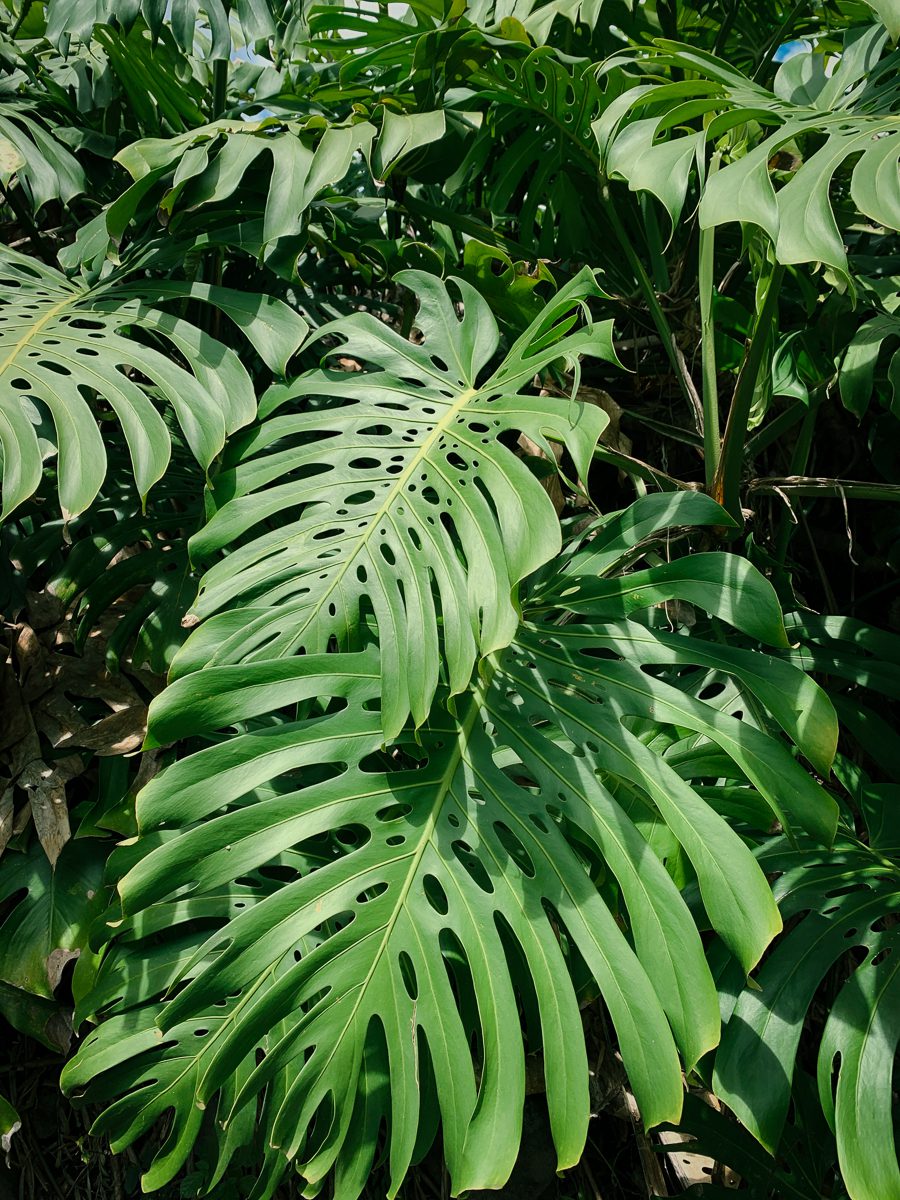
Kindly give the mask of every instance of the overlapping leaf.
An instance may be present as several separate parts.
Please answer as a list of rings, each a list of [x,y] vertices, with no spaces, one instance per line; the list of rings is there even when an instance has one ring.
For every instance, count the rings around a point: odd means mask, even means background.
[[[208,206],[227,204],[243,188],[243,219],[260,214],[263,222],[258,233],[259,252],[267,261],[280,250],[279,242],[296,240],[306,228],[311,204],[325,190],[343,180],[356,162],[366,162],[377,180],[387,179],[400,159],[417,148],[439,140],[446,129],[443,112],[403,114],[382,109],[380,127],[356,115],[348,121],[329,123],[319,115],[303,121],[268,117],[258,121],[221,121],[199,126],[171,138],[146,138],[127,147],[116,156],[136,182],[122,197],[119,209],[132,197],[131,211],[149,189],[161,191],[160,205],[175,232]],[[121,236],[121,216],[111,213],[110,232]],[[257,196],[257,178],[264,182],[262,194]],[[228,210],[228,221],[234,222],[234,211]]]
[[[86,181],[83,169],[71,151],[30,112],[28,105],[18,106],[6,101],[0,121],[0,177],[6,186],[10,184],[23,186],[28,198],[31,209],[37,212],[49,201],[58,200],[65,204],[86,190]]]
[[[842,1177],[853,1200],[873,1200],[900,1191],[900,1174],[891,1120],[893,1073],[900,1033],[900,939],[896,915],[900,909],[900,824],[896,809],[900,786],[900,740],[892,728],[854,692],[848,698],[836,697],[845,726],[878,765],[885,781],[870,779],[858,764],[841,759],[835,769],[864,821],[864,839],[842,827],[831,855],[802,838],[790,847],[782,836],[763,844],[757,856],[761,867],[775,879],[774,892],[788,930],[758,973],[759,989],[736,989],[725,976],[726,1024],[715,1060],[714,1087],[771,1154],[780,1151],[798,1066],[798,1051],[807,1016],[825,987],[833,990],[818,1047],[818,1092],[822,1109],[834,1132]],[[788,619],[794,662],[872,691],[896,695],[896,663],[900,663],[900,638],[850,619],[799,614]],[[750,1068],[763,1056],[769,1064],[765,1072]]]
[[[141,17],[154,35],[158,36],[165,23],[169,24],[184,51],[191,52],[195,46],[198,24],[203,23],[208,27],[210,59],[228,59],[232,52],[232,36],[229,24],[229,15],[232,7],[246,41],[272,37],[276,30],[276,21],[285,5],[273,5],[267,0],[236,0],[233,6],[220,0],[136,0],[59,0],[49,0],[47,7],[47,38],[54,42],[70,38],[89,40],[96,24],[105,24],[114,19],[127,30]]]
[[[854,1200],[874,1200],[900,1190],[900,1177],[890,1120],[893,1065],[900,1036],[900,945],[895,918],[900,905],[900,875],[883,855],[842,841],[832,855],[821,855],[806,846],[801,852],[776,843],[759,857],[765,871],[780,874],[774,890],[785,921],[800,917],[758,974],[759,991],[742,991],[729,1019],[715,1064],[715,1089],[770,1151],[776,1151],[788,1111],[792,1079],[804,1017],[825,977],[853,947],[862,951],[861,961],[837,995],[826,1022],[819,1052],[819,1089],[822,1105],[836,1131],[841,1170]],[[765,1073],[749,1069],[764,1054],[771,1066]]]
[[[900,144],[896,114],[899,99],[894,81],[900,52],[883,53],[888,34],[877,24],[848,39],[837,67],[829,74],[823,54],[812,51],[793,57],[781,67],[771,92],[710,54],[660,40],[660,61],[691,71],[688,81],[640,83],[612,104],[594,126],[606,171],[628,179],[633,190],[651,190],[665,205],[673,222],[678,220],[695,167],[703,164],[706,143],[734,152],[730,161],[704,182],[699,212],[701,227],[709,228],[735,220],[761,226],[772,240],[780,263],[822,262],[847,273],[847,257],[830,196],[833,178],[846,164],[851,163],[850,192],[856,208],[874,223],[896,231],[900,226],[898,175]],[[810,151],[776,192],[771,163],[780,149],[790,143],[805,147],[809,138]],[[775,129],[747,142],[748,129]]]
[[[80,513],[96,497],[106,472],[106,450],[96,421],[107,405],[125,434],[138,490],[143,497],[162,476],[170,459],[171,438],[152,396],[159,396],[172,407],[187,443],[199,463],[206,469],[222,448],[227,434],[250,422],[257,406],[250,378],[237,353],[186,320],[161,309],[158,302],[188,296],[220,308],[257,343],[262,356],[278,368],[297,347],[307,330],[302,320],[279,301],[201,284],[160,283],[151,285],[105,282],[89,287],[13,250],[4,249],[0,263],[5,298],[0,303],[0,445],[3,451],[2,504],[7,515],[33,493],[40,483],[44,458],[55,445],[60,502],[65,513]],[[134,335],[139,332],[156,338],[166,352]]]
[[[199,737],[207,744],[154,779],[138,800],[141,840],[121,854],[125,946],[113,946],[83,1015],[114,1007],[67,1072],[68,1085],[116,1102],[101,1121],[117,1146],[126,1145],[165,1109],[174,1109],[172,1132],[147,1180],[157,1186],[177,1170],[197,1136],[199,1101],[242,1133],[261,1093],[269,1139],[314,1187],[334,1169],[338,1197],[358,1197],[370,1171],[382,1121],[390,1128],[391,1197],[439,1122],[455,1189],[502,1186],[514,1162],[520,1138],[525,1050],[542,1049],[551,1123],[561,1167],[578,1161],[588,1121],[587,1072],[574,981],[593,980],[608,1006],[631,1082],[647,1124],[678,1117],[683,1097],[678,1055],[692,1064],[718,1037],[716,995],[694,919],[641,828],[647,816],[662,822],[694,870],[708,919],[748,971],[780,925],[769,887],[750,851],[691,783],[691,774],[639,736],[644,723],[717,750],[745,789],[786,823],[828,839],[834,829],[834,806],[776,738],[642,667],[669,663],[722,673],[766,701],[750,660],[627,620],[601,624],[525,622],[510,646],[486,659],[475,685],[446,709],[438,704],[416,738],[384,753],[380,700],[382,665],[376,649],[208,667],[177,680],[154,704],[149,744]],[[250,905],[233,890],[290,854],[319,857]],[[148,935],[207,910],[220,928],[167,950]],[[715,584],[708,584],[699,601],[725,620],[746,623]],[[781,687],[801,695],[810,683],[787,665]],[[802,719],[781,714],[781,722],[803,741]],[[269,1196],[276,1177],[268,1173],[255,1194]],[[535,1015],[522,1032],[519,1005]],[[158,997],[168,986],[171,999],[159,1012]],[[777,617],[769,635],[784,637]]]
[[[225,502],[191,546],[196,557],[233,545],[234,551],[211,567],[203,579],[196,612],[209,619],[175,668],[183,672],[207,661],[224,663],[326,650],[334,637],[343,648],[359,645],[372,614],[383,654],[393,667],[385,672],[382,711],[387,736],[397,734],[410,711],[419,724],[428,713],[440,677],[439,617],[446,682],[454,694],[467,686],[476,656],[506,646],[518,625],[517,583],[560,550],[560,528],[549,496],[519,457],[501,440],[509,431],[523,432],[550,454],[548,438],[564,444],[582,477],[607,418],[597,407],[522,392],[552,360],[582,352],[613,359],[610,321],[570,333],[578,303],[596,291],[592,274],[585,270],[544,309],[494,370],[489,370],[498,346],[497,324],[482,297],[462,280],[449,286],[420,272],[398,277],[418,294],[421,343],[408,341],[371,315],[361,313],[319,331],[320,339],[338,333],[344,340],[339,353],[369,368],[358,372],[319,370],[269,392],[260,404],[262,423],[238,448],[216,482],[216,497]]]

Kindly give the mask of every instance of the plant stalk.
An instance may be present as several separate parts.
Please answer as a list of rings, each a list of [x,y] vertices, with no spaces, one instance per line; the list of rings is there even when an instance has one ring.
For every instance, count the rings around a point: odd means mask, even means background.
[[[721,440],[713,306],[714,296],[714,271],[715,227],[705,229],[701,228],[699,234],[699,263],[698,267],[701,323],[701,366],[705,479],[707,491],[712,490],[718,470],[721,453]],[[718,155],[714,154],[710,164],[710,175],[718,168]]]
[[[784,273],[784,266],[776,263],[772,270],[763,303],[758,313],[747,352],[739,373],[727,419],[721,454],[713,482],[711,495],[741,524],[740,487],[741,466],[755,387],[761,370],[766,360],[765,354],[777,309],[779,292]]]
[[[660,304],[653,284],[639,256],[634,249],[615,207],[608,184],[604,183],[601,195],[608,216],[616,237],[637,279],[642,295],[663,343],[683,395],[694,417],[698,430],[702,433],[703,421],[703,405],[689,372],[684,358],[678,346],[677,341]]]
[[[216,59],[213,64],[213,74],[211,108],[211,120],[218,120],[224,112],[227,99],[228,61],[224,59]]]
[[[15,21],[10,30],[9,37],[14,40],[28,16],[33,5],[33,0],[24,0],[22,7]]]

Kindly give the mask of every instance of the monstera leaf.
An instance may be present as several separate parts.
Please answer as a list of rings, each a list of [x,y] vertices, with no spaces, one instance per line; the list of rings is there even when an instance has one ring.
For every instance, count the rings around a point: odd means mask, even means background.
[[[440,1126],[455,1191],[504,1185],[515,1160],[521,1131],[526,1052],[542,1050],[550,1116],[560,1168],[579,1160],[589,1117],[588,1076],[578,997],[602,994],[646,1125],[679,1117],[683,1093],[679,1055],[690,1065],[718,1040],[716,992],[693,915],[643,829],[660,821],[694,874],[707,918],[747,972],[781,925],[766,878],[742,839],[701,795],[682,750],[686,735],[700,755],[694,774],[708,775],[711,752],[735,786],[791,829],[828,840],[835,829],[836,807],[775,736],[744,716],[749,705],[702,701],[710,679],[731,678],[743,694],[766,699],[751,663],[699,639],[667,636],[642,620],[608,618],[602,603],[584,620],[559,598],[523,621],[509,646],[485,658],[473,686],[452,700],[443,692],[428,721],[385,751],[380,698],[385,663],[376,648],[207,667],[176,680],[151,707],[149,745],[185,738],[199,747],[161,773],[139,796],[140,839],[118,853],[123,914],[94,988],[79,1004],[81,1016],[107,1015],[66,1071],[66,1086],[114,1102],[98,1124],[120,1149],[165,1111],[173,1112],[171,1133],[144,1185],[159,1186],[177,1171],[197,1137],[203,1105],[235,1140],[252,1138],[260,1096],[266,1137],[315,1189],[333,1169],[337,1197],[354,1200],[365,1186],[385,1121],[389,1129],[390,1197]],[[752,571],[743,582],[753,595],[751,624],[711,580],[694,599],[714,615],[781,643],[785,636],[774,592]],[[827,710],[827,701],[797,669],[786,664],[778,686],[798,701],[776,718],[805,746],[800,696]],[[281,881],[263,897],[242,894],[258,875]],[[272,1163],[255,1195],[271,1196],[279,1174]],[[664,576],[645,604],[676,594]],[[303,870],[284,870],[285,856],[313,856]],[[635,524],[627,514],[607,536],[624,538]]]
[[[159,35],[165,23],[170,27],[182,49],[189,52],[194,48],[199,22],[204,20],[208,27],[210,40],[209,55],[210,59],[228,59],[232,51],[232,37],[229,25],[229,12],[233,9],[245,38],[249,41],[271,37],[276,31],[276,13],[272,9],[283,10],[284,4],[273,6],[266,0],[238,0],[233,4],[218,0],[124,0],[50,0],[47,6],[47,38],[53,42],[74,38],[89,40],[96,24],[105,24],[114,18],[126,31],[141,17],[155,37]]]
[[[802,836],[791,845],[783,836],[769,840],[756,855],[761,867],[775,879],[774,892],[788,930],[758,973],[758,988],[742,989],[737,968],[723,990],[726,1024],[715,1062],[714,1088],[767,1150],[780,1155],[798,1066],[798,1049],[807,1014],[824,992],[830,1006],[818,1046],[818,1092],[823,1113],[835,1134],[841,1173],[852,1200],[873,1200],[900,1191],[900,1177],[891,1116],[894,1063],[900,1036],[900,844],[900,737],[854,690],[847,698],[836,696],[843,725],[876,762],[883,779],[870,779],[860,766],[842,760],[835,768],[860,815],[862,836],[842,824],[833,851],[827,855]],[[900,638],[848,618],[796,614],[787,621],[794,662],[866,689],[896,697]],[[763,1055],[771,1066],[765,1073],[748,1067]]]
[[[640,83],[614,100],[594,126],[606,173],[627,179],[632,189],[652,191],[665,206],[674,224],[678,221],[697,162],[703,164],[706,144],[725,150],[725,165],[704,181],[698,219],[705,229],[735,220],[759,226],[770,236],[781,263],[823,262],[846,274],[849,264],[830,195],[834,176],[849,163],[850,195],[857,209],[877,225],[899,230],[898,171],[900,147],[893,80],[900,58],[897,50],[883,56],[888,33],[877,24],[848,39],[836,70],[828,74],[824,54],[811,51],[784,62],[770,91],[707,52],[660,40],[659,60],[692,73],[689,81]],[[781,148],[794,143],[804,147],[802,160],[776,192],[772,167]],[[775,130],[746,143],[750,123]],[[702,116],[702,129],[691,124]]]
[[[379,127],[355,115],[346,121],[329,123],[319,115],[302,121],[269,116],[257,121],[223,120],[193,128],[172,138],[145,138],[125,148],[116,157],[136,181],[117,203],[123,209],[130,196],[129,214],[150,188],[159,187],[161,210],[166,213],[171,232],[193,229],[195,235],[208,229],[211,208],[224,205],[225,219],[234,223],[234,195],[241,188],[242,201],[239,210],[248,226],[249,178],[265,180],[264,193],[257,205],[262,222],[257,234],[259,255],[268,261],[280,250],[280,241],[294,242],[304,232],[312,203],[322,192],[343,180],[361,157],[379,182],[387,178],[399,160],[415,149],[441,139],[446,126],[443,112],[398,114],[384,108]],[[119,218],[106,222],[115,238]]]
[[[334,637],[343,648],[366,641],[371,615],[391,670],[385,673],[381,713],[387,737],[400,731],[409,712],[421,724],[440,681],[439,620],[447,682],[453,694],[467,687],[476,657],[507,645],[518,624],[517,583],[560,550],[560,529],[553,506],[541,484],[506,442],[510,433],[525,433],[552,457],[548,438],[565,445],[581,477],[607,418],[597,407],[521,391],[554,360],[584,352],[613,360],[610,321],[569,333],[578,305],[597,291],[592,274],[586,269],[551,301],[492,371],[490,366],[499,346],[496,322],[481,295],[460,279],[449,286],[422,272],[404,272],[398,278],[418,294],[420,343],[408,341],[372,315],[360,313],[318,330],[317,339],[341,335],[340,354],[369,368],[361,371],[320,370],[270,390],[260,403],[261,424],[235,446],[216,482],[215,496],[224,504],[190,546],[195,559],[234,545],[233,552],[213,565],[203,578],[196,613],[208,618],[175,672],[194,669],[202,662],[226,663],[326,650]]]
[[[11,177],[25,189],[31,207],[36,213],[49,201],[58,199],[64,204],[85,191],[86,182],[83,170],[71,151],[30,112],[28,106],[6,101],[0,121],[0,177],[6,186]]]
[[[857,950],[857,962],[832,1003],[820,1041],[817,1084],[823,1109],[836,1133],[838,1155],[844,1179],[853,1200],[873,1200],[900,1191],[900,1179],[891,1118],[892,1075],[900,1034],[900,941],[895,917],[900,907],[896,845],[875,850],[841,838],[832,854],[822,854],[808,845],[797,851],[778,841],[758,857],[764,871],[780,874],[774,888],[784,920],[794,926],[758,973],[759,990],[740,992],[715,1059],[714,1089],[772,1154],[779,1145],[791,1097],[791,1085],[804,1017],[828,974],[839,970],[850,950]],[[760,1073],[747,1067],[764,1055],[771,1064],[763,1086]],[[881,805],[897,805],[897,790],[881,795]]]
[[[594,67],[585,61],[565,60],[547,45],[533,49],[516,41],[503,43],[472,30],[447,52],[447,71],[451,81],[466,85],[466,108],[474,103],[467,90],[477,88],[476,98],[492,103],[491,117],[473,137],[466,156],[448,181],[447,190],[451,194],[477,179],[495,214],[516,212],[515,235],[519,243],[552,260],[559,255],[581,257],[575,245],[602,232],[598,229],[585,230],[580,216],[585,195],[595,187],[599,159],[590,124],[606,101]]]
[[[82,512],[98,494],[106,469],[106,451],[96,420],[113,418],[121,424],[141,497],[162,477],[170,458],[171,440],[166,424],[150,396],[159,396],[172,407],[186,441],[201,466],[208,468],[230,433],[251,421],[257,408],[252,383],[236,352],[184,319],[160,309],[161,301],[190,298],[216,306],[239,325],[275,368],[297,348],[307,329],[303,321],[280,301],[207,285],[167,282],[150,285],[109,280],[89,287],[10,249],[1,250],[0,261],[4,298],[0,305],[0,445],[3,451],[3,512],[7,515],[35,492],[41,480],[43,459],[56,445],[59,498],[65,514]],[[155,337],[163,350],[134,335]]]

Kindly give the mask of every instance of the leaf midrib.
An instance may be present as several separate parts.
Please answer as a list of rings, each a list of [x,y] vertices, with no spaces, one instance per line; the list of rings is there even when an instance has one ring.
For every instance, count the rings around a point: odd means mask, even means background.
[[[361,553],[366,549],[374,531],[383,520],[390,519],[390,509],[421,462],[426,459],[434,444],[456,416],[478,393],[478,388],[470,387],[461,392],[431,429],[404,469],[395,479],[380,507],[368,519],[368,526],[363,536],[359,538],[336,573],[329,581],[328,585],[310,607],[306,622],[306,626],[316,617],[328,599],[339,589],[344,578]]]
[[[488,679],[472,691],[468,713],[463,723],[457,727],[456,745],[445,770],[435,789],[435,798],[417,846],[411,857],[411,861],[406,880],[396,901],[391,915],[385,926],[381,942],[373,958],[372,963],[359,988],[359,994],[340,1034],[335,1037],[329,1057],[319,1074],[326,1070],[348,1030],[352,1025],[365,995],[387,949],[395,925],[406,903],[407,897],[417,875],[419,866],[432,837],[437,821],[460,763],[464,757],[472,727],[480,709],[483,697],[482,690],[490,683]]]
[[[73,294],[49,309],[38,321],[31,325],[25,335],[16,342],[0,365],[0,378],[14,364],[19,354],[40,332],[47,325],[64,309],[73,304],[81,298],[81,293],[73,291]]]

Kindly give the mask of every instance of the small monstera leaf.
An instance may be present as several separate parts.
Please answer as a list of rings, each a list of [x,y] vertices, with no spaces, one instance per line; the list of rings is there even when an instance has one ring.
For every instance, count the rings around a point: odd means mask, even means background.
[[[900,905],[896,845],[875,851],[841,837],[830,855],[804,843],[801,850],[788,847],[781,838],[758,856],[764,871],[780,874],[774,888],[784,920],[793,926],[760,970],[757,989],[739,992],[715,1059],[714,1090],[771,1153],[778,1151],[791,1097],[791,1086],[804,1018],[827,976],[840,972],[849,950],[856,949],[856,969],[850,969],[830,1008],[818,1051],[818,1084],[822,1107],[836,1134],[838,1155],[844,1180],[853,1200],[874,1200],[900,1192],[900,1177],[892,1125],[892,1074],[900,1037],[900,940],[896,920]],[[747,1065],[763,1055],[772,1063],[765,1085]],[[882,796],[882,804],[896,806],[899,788],[895,787]]]
[[[742,988],[738,970],[724,979],[725,1029],[715,1059],[714,1088],[767,1150],[781,1157],[798,1064],[798,1051],[803,1028],[822,1028],[805,1018],[825,988],[829,1009],[818,1047],[817,1078],[821,1108],[835,1135],[838,1161],[848,1194],[855,1200],[874,1200],[900,1193],[900,1176],[892,1117],[895,1061],[900,1040],[900,887],[900,740],[895,729],[859,698],[867,692],[897,697],[897,668],[900,663],[900,637],[849,618],[796,614],[787,621],[794,662],[829,675],[836,687],[842,679],[854,686],[848,696],[834,696],[845,729],[865,750],[882,778],[870,779],[859,765],[840,760],[834,769],[852,797],[864,835],[842,823],[833,851],[827,854],[802,836],[791,846],[784,837],[773,838],[756,853],[761,867],[775,879],[773,890],[788,930],[760,969],[757,988]],[[749,1067],[763,1055],[772,1066],[765,1074]]]
[[[0,445],[3,451],[3,512],[7,515],[34,493],[40,483],[44,458],[56,448],[59,497],[65,515],[81,512],[96,498],[106,473],[106,450],[97,422],[105,405],[122,427],[141,497],[163,476],[170,458],[171,440],[166,424],[151,397],[159,396],[172,407],[186,441],[198,462],[206,469],[223,447],[227,434],[250,422],[257,408],[251,380],[236,352],[184,319],[162,310],[159,304],[171,299],[191,298],[214,305],[230,316],[275,366],[284,354],[267,354],[273,338],[292,353],[306,332],[304,322],[279,301],[206,285],[173,282],[148,285],[109,281],[87,286],[6,247],[0,253],[0,268],[4,297],[0,304]],[[136,333],[154,336],[164,350],[139,339]]]
[[[55,43],[75,37],[87,42],[91,38],[95,25],[107,23],[113,19],[127,30],[141,16],[154,37],[158,36],[168,21],[177,42],[188,54],[194,49],[199,21],[208,24],[210,41],[208,56],[211,60],[228,59],[232,52],[232,37],[229,25],[229,10],[232,9],[248,42],[272,36],[275,32],[276,17],[268,0],[239,0],[233,5],[217,0],[179,0],[174,4],[166,0],[47,0],[47,38]]]
[[[6,100],[3,114],[0,118],[0,176],[5,186],[10,186],[10,178],[14,176],[16,185],[23,187],[32,210],[38,212],[48,201],[59,199],[64,205],[85,191],[86,185],[84,171],[68,147],[48,130],[26,105]]]
[[[386,662],[382,714],[386,736],[396,735],[410,711],[418,724],[427,716],[440,676],[439,623],[447,680],[452,694],[466,688],[476,657],[507,645],[518,626],[517,584],[561,548],[560,525],[541,483],[507,443],[509,434],[525,433],[553,459],[548,438],[564,444],[582,477],[607,416],[595,406],[522,392],[553,359],[587,353],[614,361],[610,321],[569,333],[579,303],[597,291],[592,273],[586,269],[549,303],[493,371],[490,366],[498,348],[497,324],[481,295],[460,279],[449,285],[422,272],[404,272],[398,277],[418,294],[421,342],[408,341],[370,314],[357,314],[321,329],[316,337],[341,336],[340,354],[366,367],[359,371],[318,370],[270,390],[260,403],[261,424],[237,443],[215,485],[221,508],[190,546],[195,559],[241,543],[203,576],[196,612],[209,620],[175,668],[180,673],[208,661],[220,664],[326,650],[333,638],[343,647],[359,646],[373,617]]]
[[[900,139],[895,112],[894,78],[900,59],[900,50],[883,56],[888,33],[877,25],[847,39],[837,68],[829,76],[824,53],[812,51],[792,57],[781,66],[771,91],[709,53],[664,40],[657,43],[661,60],[691,73],[688,81],[639,84],[615,99],[593,125],[606,172],[627,179],[632,189],[650,191],[664,204],[674,224],[678,221],[697,162],[702,163],[707,143],[725,152],[724,166],[703,181],[698,220],[705,229],[736,220],[759,226],[770,236],[781,263],[824,262],[846,275],[849,263],[831,197],[834,178],[847,166],[851,201],[866,218],[892,231],[900,228],[898,177]],[[796,142],[804,155],[786,181],[776,191],[772,165],[780,149]],[[748,146],[740,136],[732,158],[729,132],[759,122],[765,133]],[[688,121],[703,116],[703,128],[698,132]]]
[[[152,705],[149,745],[186,738],[199,747],[163,771],[138,797],[139,840],[118,853],[122,910],[95,987],[79,1004],[82,1017],[108,1013],[66,1072],[66,1086],[114,1103],[97,1125],[121,1149],[166,1110],[174,1113],[171,1134],[144,1182],[156,1187],[173,1177],[194,1144],[204,1106],[234,1139],[249,1139],[261,1111],[266,1138],[314,1189],[333,1171],[337,1198],[356,1200],[365,1186],[386,1122],[392,1198],[439,1126],[455,1192],[505,1184],[520,1140],[526,1051],[542,1050],[550,1117],[560,1168],[579,1161],[589,1118],[588,1071],[578,1001],[599,992],[607,1005],[645,1124],[678,1119],[684,1094],[679,1058],[691,1065],[717,1041],[720,1015],[696,920],[663,861],[683,854],[709,921],[746,972],[752,969],[781,924],[769,886],[750,849],[702,794],[697,777],[720,777],[793,830],[831,838],[836,807],[776,736],[741,715],[765,694],[751,662],[697,638],[667,636],[636,619],[566,611],[564,599],[524,620],[509,646],[487,657],[466,693],[436,704],[428,721],[385,751],[379,701],[386,664],[375,648],[206,667],[178,679]],[[774,594],[760,576],[747,576],[757,616],[774,642],[784,638]],[[696,601],[722,620],[748,625],[726,591],[710,579]],[[779,687],[813,704],[826,702],[797,668],[785,664]],[[732,680],[729,703],[699,699],[717,677]],[[279,1176],[270,1159],[258,1196],[271,1196]],[[802,721],[783,709],[777,719],[803,742]],[[242,894],[259,875],[271,882],[266,896]],[[664,577],[645,605],[673,591]],[[642,525],[623,517],[617,536]]]
[[[122,149],[116,158],[136,182],[100,219],[114,240],[119,240],[132,215],[153,189],[159,191],[159,209],[166,214],[169,232],[198,237],[208,234],[211,222],[223,214],[230,227],[238,214],[242,223],[240,243],[253,245],[260,258],[279,271],[286,255],[288,278],[306,236],[313,202],[365,163],[372,178],[382,182],[410,152],[439,140],[445,132],[444,112],[397,114],[384,108],[379,127],[356,114],[342,122],[327,122],[319,115],[302,120],[267,117],[257,121],[221,120],[189,129],[172,138],[144,138]]]

